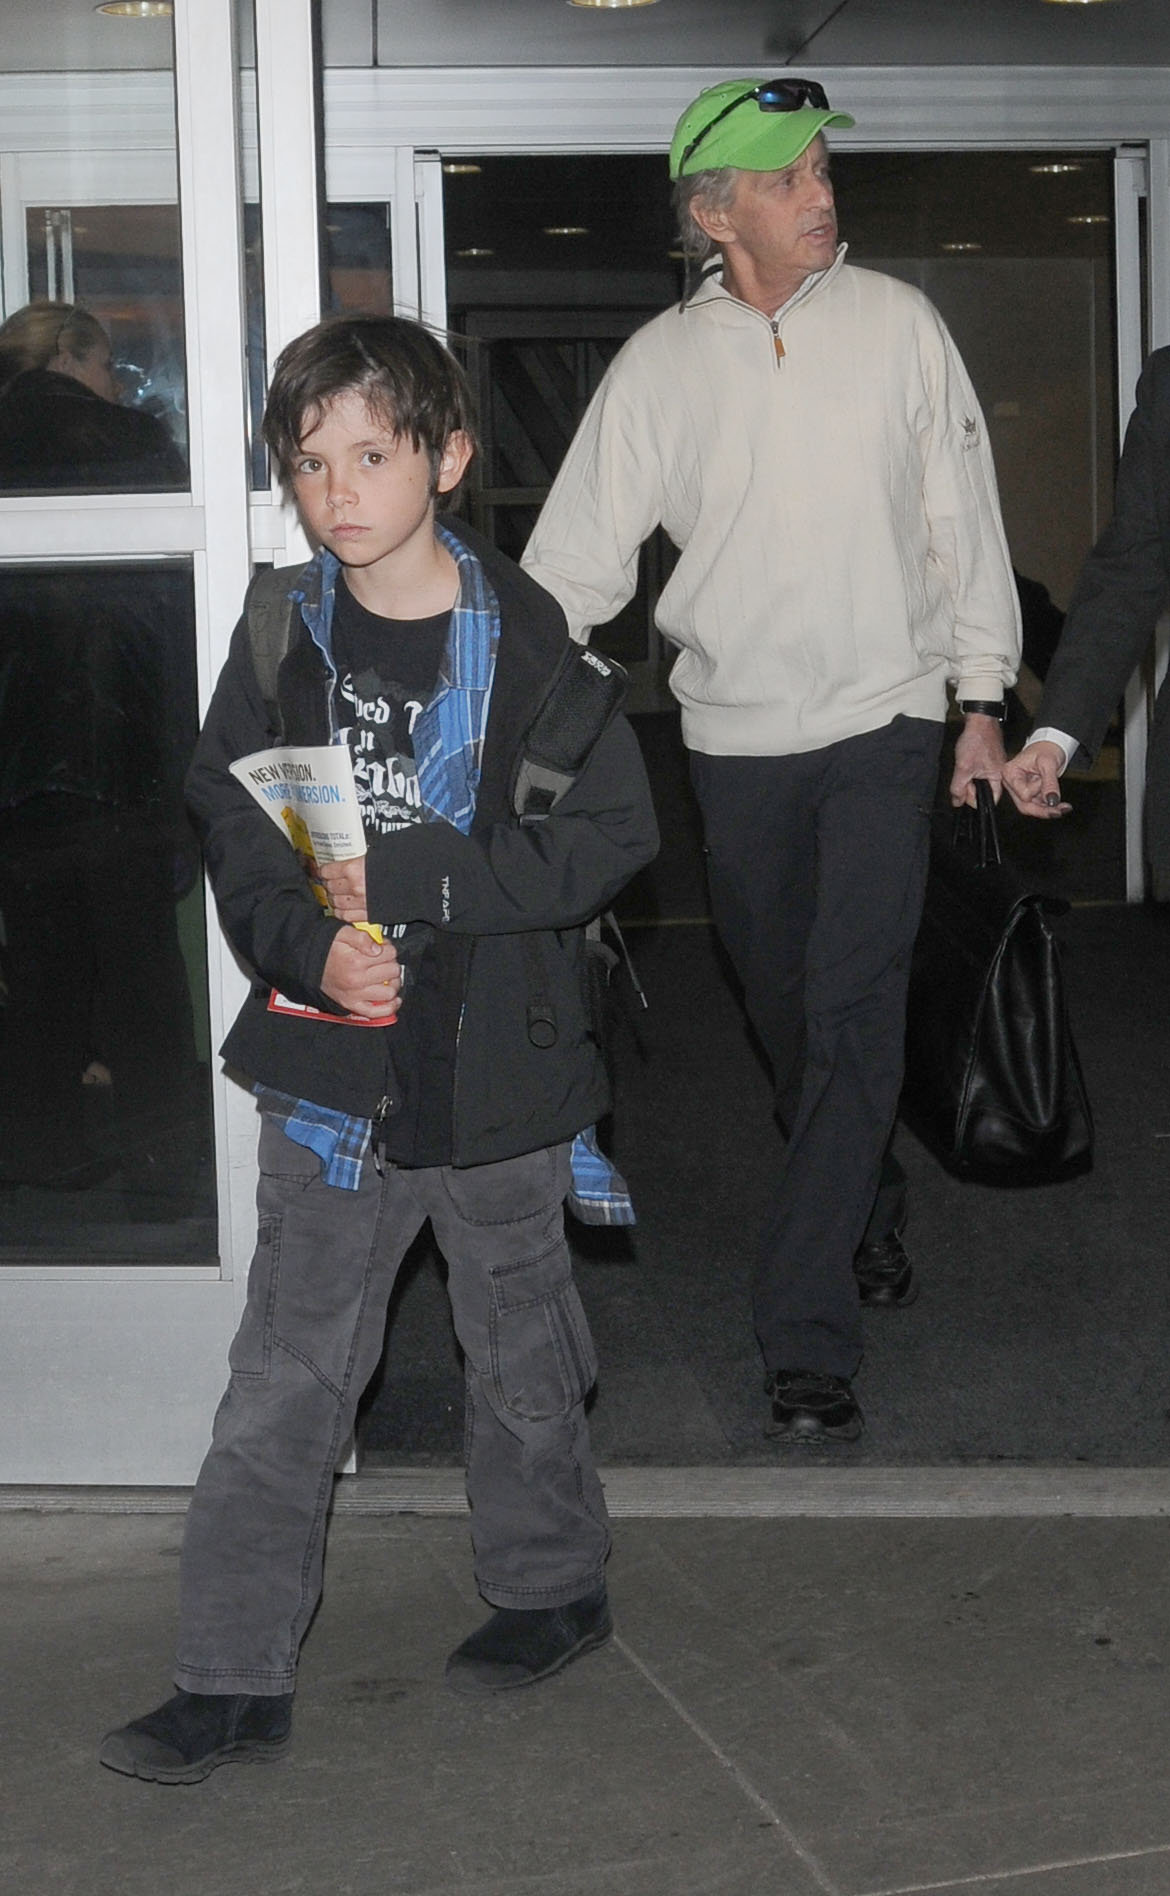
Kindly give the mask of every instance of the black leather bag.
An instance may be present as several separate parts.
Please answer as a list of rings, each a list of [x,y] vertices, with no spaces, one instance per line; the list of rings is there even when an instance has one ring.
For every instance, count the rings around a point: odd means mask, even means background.
[[[978,810],[965,809],[933,832],[924,915],[913,955],[908,1002],[903,1118],[942,1162],[959,1175],[1007,1184],[1048,1182],[1086,1170],[1092,1162],[1092,1114],[1067,1014],[1059,948],[1048,921],[1068,905],[1035,895],[1001,857],[992,790],[978,782]]]

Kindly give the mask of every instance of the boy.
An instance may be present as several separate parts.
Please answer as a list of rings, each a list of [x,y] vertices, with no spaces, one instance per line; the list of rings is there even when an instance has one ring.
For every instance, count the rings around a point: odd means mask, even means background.
[[[461,523],[435,521],[436,496],[455,490],[474,451],[468,388],[453,358],[422,329],[400,319],[366,316],[328,320],[289,345],[276,365],[263,431],[319,549],[292,591],[299,604],[267,712],[246,619],[238,627],[191,766],[188,789],[225,931],[257,978],[223,1052],[254,1084],[261,1110],[258,1242],[226,1392],[188,1514],[181,1565],[177,1697],[106,1738],[101,1761],[117,1771],[163,1782],[196,1782],[225,1760],[277,1755],[288,1743],[298,1649],[320,1594],[324,1534],[336,1461],[382,1347],[386,1309],[399,1261],[427,1218],[447,1259],[454,1324],[466,1359],[467,1471],[477,1583],[494,1612],[448,1659],[448,1683],[470,1693],[529,1685],[603,1642],[611,1631],[603,1572],[610,1534],[583,1413],[596,1364],[562,1229],[572,1140],[606,1108],[603,1066],[585,1017],[581,928],[656,851],[656,825],[636,744],[621,717],[606,726],[572,785],[541,824],[522,826],[511,804],[524,739],[568,647],[563,617],[551,598]],[[231,762],[275,742],[350,744],[368,846],[366,856],[321,870],[335,915],[321,909],[289,844],[229,772]],[[284,1017],[266,1007],[271,991],[371,1025]],[[383,941],[352,925],[379,922]]]

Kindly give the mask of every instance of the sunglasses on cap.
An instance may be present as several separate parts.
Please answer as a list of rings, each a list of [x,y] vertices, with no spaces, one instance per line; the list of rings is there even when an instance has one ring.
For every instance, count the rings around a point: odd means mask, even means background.
[[[776,78],[762,83],[731,100],[704,126],[683,152],[678,162],[679,174],[709,133],[731,113],[750,100],[754,100],[761,111],[772,112],[790,112],[809,106],[826,112],[831,109],[824,89],[818,82],[805,79]]]

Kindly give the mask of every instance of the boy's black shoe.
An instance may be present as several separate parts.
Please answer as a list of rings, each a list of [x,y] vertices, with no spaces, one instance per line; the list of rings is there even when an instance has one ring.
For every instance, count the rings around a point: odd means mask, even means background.
[[[919,1287],[913,1273],[913,1267],[902,1243],[900,1232],[895,1231],[881,1241],[860,1247],[855,1256],[853,1267],[862,1304],[872,1307],[904,1307],[914,1302],[918,1295]]]
[[[226,1762],[276,1758],[286,1751],[290,1742],[292,1695],[270,1696],[194,1694],[181,1690],[155,1711],[105,1736],[99,1755],[101,1763],[117,1772],[160,1783],[198,1783],[218,1766]]]
[[[800,1443],[816,1443],[822,1441],[852,1441],[860,1436],[863,1424],[862,1414],[848,1379],[823,1373],[803,1370],[779,1370],[766,1386],[772,1402],[772,1423],[767,1430],[768,1435]]]
[[[500,1608],[450,1655],[446,1668],[446,1683],[455,1691],[472,1694],[485,1694],[527,1686],[554,1674],[577,1657],[605,1643],[612,1634],[612,1622],[604,1587],[564,1606],[542,1609]]]

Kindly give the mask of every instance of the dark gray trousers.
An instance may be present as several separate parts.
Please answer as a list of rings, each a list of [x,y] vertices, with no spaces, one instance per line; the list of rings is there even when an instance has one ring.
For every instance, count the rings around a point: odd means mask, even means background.
[[[610,1537],[602,1489],[593,1463],[583,1408],[597,1365],[564,1238],[563,1203],[569,1180],[567,1146],[475,1168],[387,1169],[382,1179],[367,1158],[357,1193],[323,1185],[317,1158],[264,1117],[260,1138],[259,1229],[245,1312],[230,1351],[231,1375],[189,1509],[181,1562],[177,1685],[196,1692],[279,1694],[293,1690],[299,1647],[320,1596],[325,1532],[337,1459],[352,1429],[357,1402],[381,1355],[388,1300],[402,1257],[427,1217],[448,1264],[452,1319],[466,1359],[466,1467],[476,1578],[483,1596],[494,1605],[536,1609],[576,1599],[601,1585]]]
[[[768,1370],[800,1368],[852,1377],[863,1353],[860,1307],[851,1264],[858,1246],[894,1231],[905,1216],[905,1180],[888,1149],[902,1080],[906,990],[911,952],[921,914],[928,850],[928,819],[936,783],[942,726],[931,721],[899,717],[890,725],[816,751],[783,757],[691,756],[691,774],[703,817],[714,920],[744,989],[745,1007],[773,1067],[777,1115],[787,1140],[762,1235],[753,1289],[755,1325]]]

